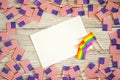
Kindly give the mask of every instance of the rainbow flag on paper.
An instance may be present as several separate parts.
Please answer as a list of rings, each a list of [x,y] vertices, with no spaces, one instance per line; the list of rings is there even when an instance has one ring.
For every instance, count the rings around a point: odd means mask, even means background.
[[[89,34],[84,37],[83,38],[83,39],[78,46],[78,51],[76,57],[76,58],[82,60],[80,59],[85,59],[86,55],[87,52],[89,47],[91,46],[94,41],[96,41],[96,38],[93,32],[90,32]]]

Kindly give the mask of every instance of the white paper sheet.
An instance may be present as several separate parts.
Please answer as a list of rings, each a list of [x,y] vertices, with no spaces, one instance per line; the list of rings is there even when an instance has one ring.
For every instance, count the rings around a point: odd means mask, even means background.
[[[78,16],[79,17],[75,17],[71,19],[61,23],[53,26],[47,29],[43,30],[40,31],[34,34],[30,35],[31,38],[34,46],[35,48],[41,63],[43,68],[47,67],[51,65],[59,62],[68,58],[75,56],[77,52],[78,46],[77,48],[78,43],[82,40],[80,39],[87,34],[84,26],[82,22],[80,17]]]

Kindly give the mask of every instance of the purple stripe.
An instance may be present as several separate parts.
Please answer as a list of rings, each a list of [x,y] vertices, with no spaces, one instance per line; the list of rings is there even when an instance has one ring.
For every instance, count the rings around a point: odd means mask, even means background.
[[[118,68],[118,62],[117,61],[113,61],[112,64],[112,65],[114,68]]]
[[[75,80],[75,78],[71,78],[71,76],[69,80]]]
[[[29,75],[27,80],[35,80],[34,77]]]
[[[0,35],[0,41],[2,41],[2,37]]]
[[[104,64],[105,60],[105,58],[99,58],[99,64]]]
[[[21,27],[25,25],[25,22],[24,21],[20,21],[22,22],[18,23],[19,27]]]
[[[114,23],[115,25],[119,25],[120,23],[118,18],[116,18],[115,20],[114,18]]]
[[[105,69],[105,73],[107,73],[111,72],[111,71],[110,67],[106,68]]]
[[[7,68],[3,68],[2,71],[3,72],[7,74],[9,71]]]
[[[108,31],[108,27],[107,24],[103,24],[102,27],[103,32],[104,31]]]
[[[120,51],[120,44],[116,44],[116,49],[119,49]]]
[[[0,4],[0,8],[2,4],[2,3],[1,1]]]
[[[62,80],[69,80],[69,78],[67,77],[62,77]]]
[[[93,69],[95,66],[95,64],[93,63],[91,63],[87,66],[91,69]]]
[[[14,17],[12,13],[11,13],[6,16],[8,20],[9,20]]]
[[[117,9],[113,7],[111,10],[113,13],[118,12],[118,9]]]
[[[49,68],[45,70],[45,73],[48,74],[52,72],[53,71]]]
[[[8,41],[3,44],[7,47],[12,45],[11,41]]]
[[[108,76],[108,80],[114,80],[112,79],[116,76],[112,73]]]
[[[67,10],[66,9],[67,14],[69,14],[73,12],[72,8],[71,8]]]
[[[0,56],[3,52],[0,48]]]
[[[23,3],[25,1],[23,0],[17,0],[18,3]]]
[[[80,69],[78,65],[77,64],[74,68],[73,66],[74,70],[75,71],[79,71]]]
[[[20,70],[20,68],[18,64],[17,64],[13,67],[17,70],[16,71]]]
[[[37,14],[37,15],[42,16],[43,12],[43,10],[39,9],[39,10]]]
[[[99,4],[104,4],[105,2],[105,0],[98,0]]]
[[[108,10],[105,8],[103,8],[101,9],[102,13],[106,13]]]
[[[89,4],[90,1],[88,0],[83,0],[84,5],[85,4]]]
[[[34,78],[38,79],[39,78],[39,74],[38,73],[34,73]]]
[[[25,15],[26,11],[24,9],[20,9],[19,13]]]
[[[85,15],[85,11],[80,11],[79,10],[78,15],[83,16]]]
[[[63,70],[66,71],[70,69],[70,67],[68,66],[63,66]]]
[[[117,33],[119,38],[120,38],[120,29],[117,29]]]
[[[11,28],[16,28],[16,22],[11,22]]]
[[[88,11],[93,11],[93,5],[88,5]]]
[[[111,43],[112,45],[116,45],[117,42],[116,39],[111,39]]]
[[[18,54],[16,58],[16,60],[20,61],[22,57],[22,56]]]
[[[30,64],[26,67],[30,70],[28,71],[32,71],[33,69],[32,65]]]
[[[93,37],[93,38],[85,44],[90,45],[92,45],[93,42],[96,41],[96,37]]]
[[[62,0],[55,0],[53,1],[57,4],[61,4]]]
[[[58,13],[58,11],[56,10],[52,10],[52,14],[57,15]]]
[[[42,3],[38,0],[36,0],[34,3],[35,5],[39,7],[41,4]]]
[[[20,76],[15,79],[17,80],[24,80],[22,76]]]
[[[83,51],[87,52],[88,48],[93,44],[91,43],[92,44],[88,44],[84,47],[86,48],[83,48]]]

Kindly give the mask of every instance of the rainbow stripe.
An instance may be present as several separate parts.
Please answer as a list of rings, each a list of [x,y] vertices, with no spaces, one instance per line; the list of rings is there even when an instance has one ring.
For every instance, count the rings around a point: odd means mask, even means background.
[[[93,32],[90,32],[89,34],[84,37],[83,38],[83,39],[78,46],[78,51],[76,57],[78,59],[85,59],[86,58],[86,54],[88,50],[89,46],[90,47],[95,40],[96,42],[96,38]]]

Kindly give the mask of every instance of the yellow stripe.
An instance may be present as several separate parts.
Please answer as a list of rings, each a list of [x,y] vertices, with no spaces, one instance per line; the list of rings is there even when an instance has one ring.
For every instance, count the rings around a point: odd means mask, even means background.
[[[95,36],[93,32],[90,32],[90,33],[82,39],[86,42],[94,36]]]
[[[82,49],[79,49],[76,56],[77,59],[81,59],[82,57]]]

